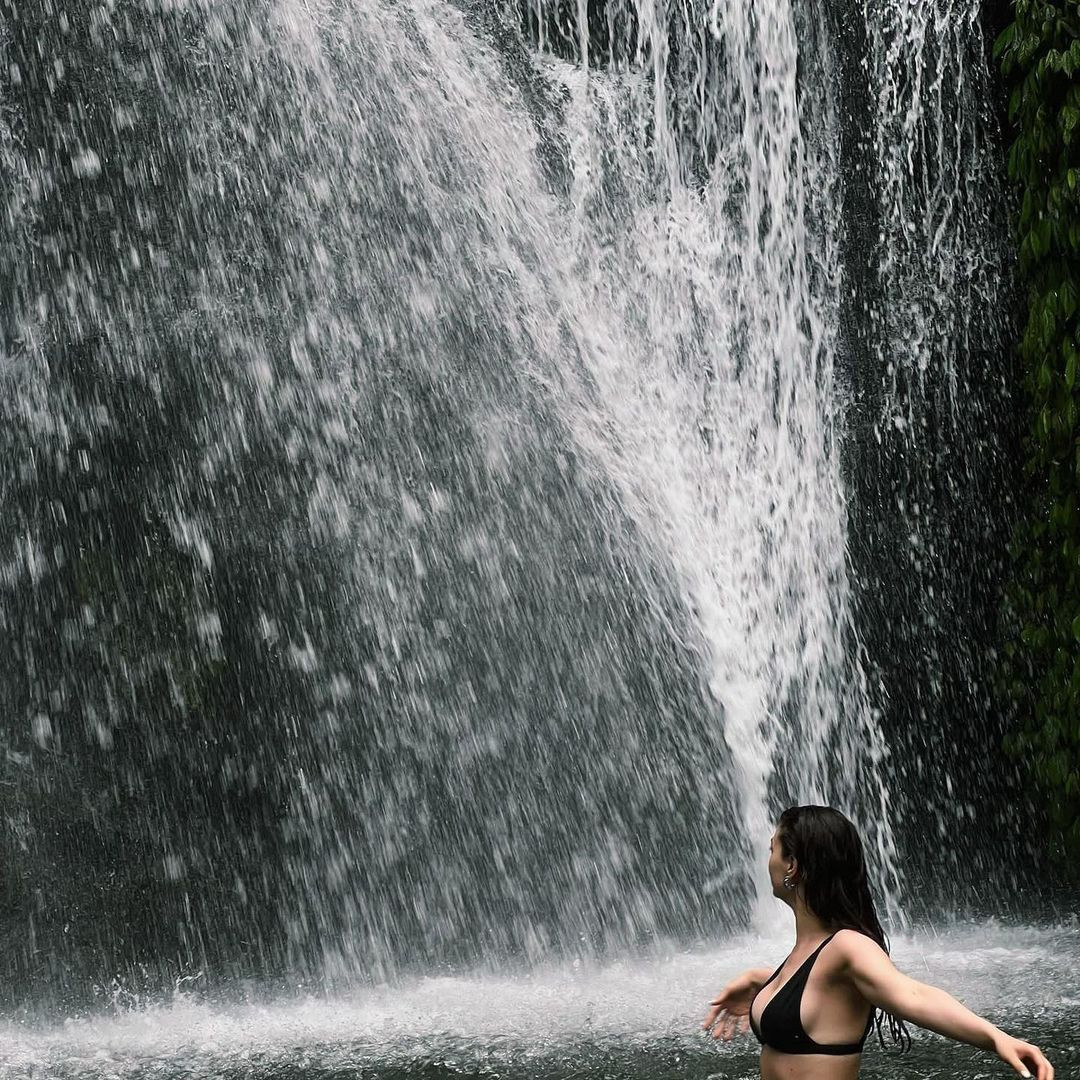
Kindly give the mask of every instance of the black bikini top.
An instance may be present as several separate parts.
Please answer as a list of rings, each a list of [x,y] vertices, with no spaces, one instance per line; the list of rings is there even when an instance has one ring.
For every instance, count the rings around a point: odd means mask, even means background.
[[[782,1053],[803,1054],[847,1055],[861,1053],[866,1038],[873,1026],[874,1011],[871,1009],[866,1028],[858,1043],[822,1045],[811,1039],[803,1028],[800,1015],[801,999],[812,967],[819,954],[835,935],[827,937],[774,995],[763,1010],[760,1019],[760,1028],[754,1023],[751,1004],[750,1023],[755,1035],[762,1044]],[[772,982],[782,970],[782,964],[764,984],[762,988]]]

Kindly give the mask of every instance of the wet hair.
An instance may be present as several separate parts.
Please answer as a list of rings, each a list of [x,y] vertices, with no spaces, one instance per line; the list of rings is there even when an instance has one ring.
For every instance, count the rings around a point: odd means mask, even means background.
[[[870,937],[888,954],[889,944],[876,913],[870,889],[862,843],[856,828],[843,814],[829,807],[809,805],[792,807],[783,812],[777,826],[777,835],[784,856],[797,861],[799,883],[802,887],[807,907],[826,924],[837,929],[851,929]],[[891,1013],[875,1008],[873,1012],[874,1025],[880,1043],[884,1046],[882,1027],[885,1023],[894,1042],[903,1050],[909,1049],[911,1040],[904,1023]]]

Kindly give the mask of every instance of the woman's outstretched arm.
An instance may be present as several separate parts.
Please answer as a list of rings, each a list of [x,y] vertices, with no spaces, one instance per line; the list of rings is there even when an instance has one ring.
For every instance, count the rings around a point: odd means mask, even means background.
[[[1032,1076],[1031,1068],[1038,1080],[1053,1080],[1053,1068],[1037,1047],[1012,1037],[968,1009],[943,990],[917,981],[899,972],[882,948],[870,938],[856,931],[848,930],[837,933],[836,943],[842,953],[847,972],[862,995],[874,1005],[902,1019],[954,1039],[994,1052],[1024,1077]]]

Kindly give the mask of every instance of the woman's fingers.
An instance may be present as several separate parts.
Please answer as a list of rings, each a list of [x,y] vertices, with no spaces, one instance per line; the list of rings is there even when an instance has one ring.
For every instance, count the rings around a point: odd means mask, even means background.
[[[722,1012],[724,1012],[730,1003],[731,997],[726,989],[710,1002],[710,1008],[703,1026],[704,1030],[709,1030],[714,1026]]]
[[[1027,1067],[1030,1065],[1037,1080],[1053,1080],[1054,1071],[1050,1063],[1036,1046],[1019,1041],[1015,1046],[1016,1055],[1019,1066],[1018,1070],[1022,1076],[1032,1076]]]
[[[1039,1080],[1053,1080],[1054,1072],[1053,1067],[1038,1048],[1030,1044],[1022,1043],[1019,1048],[1019,1056],[1024,1063],[1031,1066],[1035,1071],[1035,1077]]]
[[[747,1031],[746,1015],[748,1011],[750,998],[745,979],[736,979],[725,987],[710,1003],[710,1007],[702,1026],[705,1031],[711,1032],[714,1038],[723,1041],[729,1041],[737,1034]]]
[[[1004,1050],[1003,1057],[1014,1069],[1018,1073],[1023,1077],[1027,1078],[1031,1075],[1023,1061],[1020,1057],[1014,1045]]]
[[[725,1027],[729,1017],[725,1010],[718,1005],[709,1015],[705,1025],[705,1030],[710,1031],[715,1039],[721,1040],[725,1039]]]
[[[1053,1080],[1054,1070],[1050,1063],[1036,1046],[1013,1039],[1010,1044],[1003,1048],[1001,1055],[1021,1076],[1026,1078],[1034,1076],[1036,1080]],[[1029,1064],[1034,1071],[1029,1071]]]
[[[703,1029],[707,1031],[711,1029],[716,1023],[718,1018],[723,1010],[725,999],[723,995],[709,1003],[713,1006],[710,1009],[703,1024]]]
[[[739,1034],[745,1033],[749,1026],[749,1019],[747,1015],[733,1013],[722,1007],[717,1007],[709,1016],[704,1026],[705,1030],[711,1030],[713,1037],[720,1041],[729,1041]]]

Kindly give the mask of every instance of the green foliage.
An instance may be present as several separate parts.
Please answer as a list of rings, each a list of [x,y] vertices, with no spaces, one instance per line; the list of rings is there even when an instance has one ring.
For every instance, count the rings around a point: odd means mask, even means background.
[[[1019,347],[1026,413],[1024,515],[1013,538],[1014,575],[1008,591],[1004,678],[1016,709],[1016,725],[1006,745],[1030,763],[1034,777],[1046,795],[1050,820],[1063,837],[1066,853],[1080,855],[1080,422],[1080,123],[1080,0],[1015,0],[1013,21],[999,36],[993,49],[1010,87],[1008,113],[1015,137],[1008,155],[1009,173],[1021,196],[1017,222],[1020,275],[1027,290],[1028,316]]]

